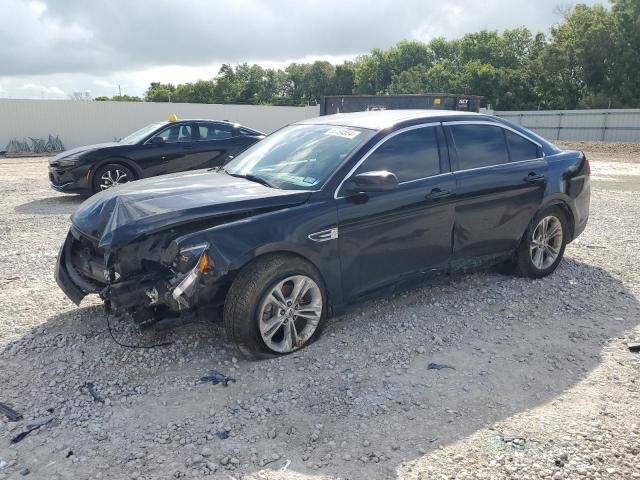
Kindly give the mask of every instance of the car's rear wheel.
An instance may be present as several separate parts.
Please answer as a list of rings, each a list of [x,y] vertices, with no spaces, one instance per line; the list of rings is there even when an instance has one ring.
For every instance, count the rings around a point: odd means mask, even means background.
[[[541,278],[553,272],[562,260],[568,238],[567,220],[563,210],[558,207],[554,206],[541,211],[530,225],[518,249],[515,270],[519,275],[535,278]]]
[[[245,357],[255,359],[264,358],[291,353],[313,342],[320,334],[325,322],[326,310],[326,296],[322,279],[317,271],[312,265],[300,258],[292,255],[267,255],[258,259],[241,270],[231,286],[225,301],[224,319],[227,336],[238,348]]]
[[[97,169],[93,176],[93,189],[94,193],[111,188],[115,186],[130,182],[136,179],[135,173],[128,166],[118,163],[109,163]]]

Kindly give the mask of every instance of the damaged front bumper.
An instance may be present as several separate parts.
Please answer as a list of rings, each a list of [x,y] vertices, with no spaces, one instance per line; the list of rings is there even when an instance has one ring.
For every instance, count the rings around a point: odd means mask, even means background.
[[[166,251],[158,251],[158,262],[138,259],[139,252],[135,250],[128,252],[124,250],[107,253],[97,247],[97,242],[87,238],[72,228],[59,252],[55,274],[56,281],[65,294],[77,305],[89,294],[99,294],[107,307],[131,313],[136,320],[143,321],[205,306],[219,306],[223,304],[226,286],[209,253],[209,244],[204,243],[177,250],[178,254],[170,265],[163,265],[159,259]],[[134,273],[127,272],[133,265],[140,266]]]

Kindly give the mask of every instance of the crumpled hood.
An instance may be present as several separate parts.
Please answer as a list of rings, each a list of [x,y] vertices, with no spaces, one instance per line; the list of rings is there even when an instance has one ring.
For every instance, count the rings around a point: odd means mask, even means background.
[[[159,176],[122,185],[101,192],[83,202],[71,218],[74,227],[82,233],[98,240],[99,247],[108,249],[123,246],[132,242],[144,235],[191,222],[251,211],[256,209],[283,208],[303,203],[309,198],[311,192],[274,189],[242,178],[233,177],[223,172],[200,170],[192,172]]]
[[[77,147],[73,149],[67,150],[55,156],[50,158],[49,162],[51,163],[61,159],[66,158],[72,156],[77,156],[96,150],[104,148],[113,147],[120,147],[124,145],[116,142],[109,142],[107,143],[96,144]]]

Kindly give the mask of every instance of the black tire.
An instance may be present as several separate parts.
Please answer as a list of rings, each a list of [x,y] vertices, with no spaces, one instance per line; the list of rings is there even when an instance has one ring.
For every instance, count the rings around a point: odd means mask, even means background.
[[[319,323],[311,336],[303,345],[296,347],[294,351],[310,344],[320,336],[326,322],[327,303],[325,286],[320,274],[313,265],[297,256],[288,254],[268,254],[255,260],[243,268],[237,275],[226,296],[224,308],[224,321],[227,339],[234,344],[243,356],[252,360],[271,358],[289,353],[281,353],[271,350],[265,343],[260,333],[259,320],[259,310],[263,299],[281,281],[291,276],[298,275],[304,275],[312,279],[318,285],[322,298],[322,310]]]
[[[108,163],[98,168],[94,173],[92,181],[92,187],[94,194],[111,187],[102,188],[103,183],[108,183],[102,178],[110,172],[113,179],[120,178],[120,183],[127,183],[137,179],[135,172],[127,166],[121,163]],[[124,182],[122,179],[122,175],[124,175]]]
[[[497,264],[495,267],[496,272],[502,275],[513,275],[515,271],[516,267],[516,256],[514,253],[511,257]]]
[[[534,218],[527,229],[521,241],[516,254],[515,273],[521,276],[532,278],[541,278],[553,273],[562,260],[567,242],[570,233],[568,228],[566,215],[560,207],[555,206],[551,206],[539,212]],[[540,221],[547,217],[553,217],[557,219],[561,225],[562,233],[561,245],[559,245],[558,254],[554,261],[550,265],[540,268],[534,264],[532,257],[531,250],[533,243],[533,234]]]

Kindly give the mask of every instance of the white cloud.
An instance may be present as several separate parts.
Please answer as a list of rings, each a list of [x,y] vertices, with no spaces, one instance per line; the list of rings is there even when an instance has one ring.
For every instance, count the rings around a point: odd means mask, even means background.
[[[114,95],[118,84],[128,84],[126,93],[141,95],[150,81],[171,81],[175,83],[213,77],[222,63],[256,62],[266,66],[280,66],[292,61],[321,58],[338,59],[350,58],[376,47],[388,48],[404,38],[428,41],[437,36],[452,38],[485,28],[500,30],[524,25],[534,31],[544,31],[560,18],[553,14],[559,0],[486,0],[482,2],[466,0],[349,0],[241,0],[213,2],[209,0],[113,0],[101,2],[79,2],[71,0],[0,0],[0,81],[8,95],[19,95],[21,84],[31,83],[50,88],[57,87],[67,93],[78,90],[95,90],[94,95]],[[583,0],[592,4],[598,0]]]
[[[66,98],[67,96],[64,91],[60,88],[56,86],[50,86],[32,83],[28,83],[21,86],[24,93],[24,95],[28,95],[28,98]]]
[[[115,86],[109,82],[102,80],[98,79],[94,79],[93,82],[93,84],[97,86],[107,88],[111,88]]]

